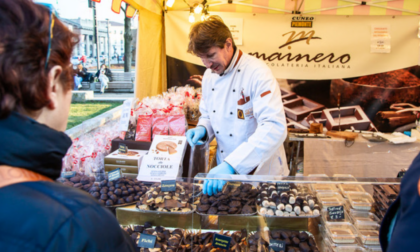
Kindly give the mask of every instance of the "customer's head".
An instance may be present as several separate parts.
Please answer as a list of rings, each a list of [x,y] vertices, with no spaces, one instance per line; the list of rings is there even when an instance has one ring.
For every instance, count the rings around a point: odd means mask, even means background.
[[[189,35],[190,42],[189,43],[187,52],[198,56],[206,67],[212,69],[213,72],[220,74],[227,68],[233,54],[233,49],[235,46],[230,30],[219,16],[210,16],[206,21],[195,23],[191,28]]]
[[[83,69],[83,66],[80,62],[77,66],[78,69],[81,70]]]
[[[107,68],[106,64],[102,64],[101,67],[101,69],[106,69]]]
[[[70,58],[73,47],[78,41],[77,36],[66,28],[55,15],[52,15],[53,21],[51,23],[51,12],[47,7],[39,5],[27,0],[0,0],[0,7],[0,118],[6,118],[14,111],[25,114],[46,125],[57,130],[65,130],[71,99],[71,90],[74,84]],[[50,29],[52,25],[52,35],[50,40]],[[50,41],[50,52],[47,61]]]

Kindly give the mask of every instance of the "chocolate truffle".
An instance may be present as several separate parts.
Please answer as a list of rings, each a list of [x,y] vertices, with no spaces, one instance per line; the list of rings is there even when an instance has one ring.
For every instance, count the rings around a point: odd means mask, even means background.
[[[73,187],[74,183],[70,182],[64,182],[63,184],[67,186]]]
[[[202,213],[205,213],[209,210],[210,206],[211,205],[199,205],[198,207],[198,211]]]
[[[210,208],[207,213],[210,214],[217,214],[218,210],[216,207],[210,207]]]
[[[100,197],[100,193],[98,192],[94,192],[90,194],[97,199],[101,198]]]
[[[292,239],[292,243],[296,245],[299,245],[300,241],[298,237],[293,237]]]
[[[305,232],[301,232],[300,231],[299,236],[300,241],[306,241],[308,238],[309,237],[307,233]]]
[[[77,175],[69,179],[71,182],[76,183],[80,183],[80,181],[81,177]]]
[[[118,200],[118,197],[114,194],[112,195],[110,195],[110,199],[114,201],[114,202]]]
[[[108,189],[106,188],[102,188],[100,191],[101,194],[107,194],[108,193]]]
[[[125,186],[121,186],[121,188],[120,189],[124,191],[125,190],[127,190],[127,187]]]
[[[308,244],[307,242],[301,242],[299,245],[299,249],[304,252],[309,252],[311,249]]]
[[[80,178],[80,184],[81,182],[84,186],[85,185],[90,183],[90,180],[88,176],[85,175]]]
[[[225,205],[220,205],[218,208],[219,211],[225,211],[229,210],[229,207]]]
[[[113,206],[113,201],[111,200],[107,200],[106,203],[107,206]]]
[[[117,203],[119,204],[117,205],[125,204],[125,202],[123,198],[119,198],[121,199],[118,199]]]
[[[122,194],[122,190],[120,189],[115,189],[114,191],[115,195],[120,196]]]
[[[127,190],[123,190],[122,192],[122,196],[128,196],[129,194]]]
[[[134,201],[133,197],[131,196],[127,197],[125,198],[127,199],[125,199],[127,203],[130,203]]]
[[[110,197],[112,195],[113,195],[115,194],[111,191],[110,191],[106,194]]]
[[[105,201],[109,199],[108,198],[107,194],[101,194],[100,199]]]
[[[128,193],[131,194],[135,193],[135,190],[132,188],[128,188]]]
[[[79,188],[79,189],[83,187],[84,186],[80,183],[77,183],[73,185],[73,187],[78,188]]]
[[[115,187],[113,186],[111,187],[109,187],[108,190],[110,191],[114,191],[115,189]]]
[[[241,202],[239,201],[232,201],[229,203],[229,207],[234,208],[242,207],[241,206]]]
[[[103,206],[105,205],[105,201],[104,201],[100,199],[99,198],[98,203]]]
[[[100,182],[100,186],[103,187],[107,185],[107,180],[102,181]]]
[[[247,205],[245,205],[242,209],[241,213],[244,214],[250,214],[255,213],[255,211],[251,206]]]

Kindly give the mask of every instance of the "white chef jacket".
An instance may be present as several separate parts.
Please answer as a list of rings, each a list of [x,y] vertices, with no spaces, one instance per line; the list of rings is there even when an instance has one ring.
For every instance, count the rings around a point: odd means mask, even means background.
[[[245,54],[237,48],[232,59],[222,76],[211,72],[211,69],[207,69],[204,74],[202,84],[202,99],[200,105],[201,116],[197,126],[204,126],[207,130],[207,141],[211,141],[215,136],[218,144],[216,157],[218,165],[225,161],[231,165],[238,174],[248,174],[257,168],[254,174],[263,175],[282,175],[286,177],[289,173],[283,143],[287,134],[287,126],[279,86],[271,71],[264,62],[252,56]]]

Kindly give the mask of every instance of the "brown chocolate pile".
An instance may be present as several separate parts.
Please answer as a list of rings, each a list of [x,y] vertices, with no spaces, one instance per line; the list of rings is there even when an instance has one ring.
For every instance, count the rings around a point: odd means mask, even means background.
[[[381,87],[386,88],[414,87],[419,86],[420,84],[420,80],[416,76],[412,74],[408,71],[403,69],[392,71],[371,75],[364,76],[354,80],[353,83],[368,85]]]
[[[321,251],[317,247],[314,238],[310,236],[305,232],[292,231],[286,230],[275,230],[271,231],[260,231],[253,234],[248,238],[249,250],[250,252],[269,251],[275,251],[269,248],[270,245],[269,242],[270,239],[275,240],[284,241],[286,245],[285,252],[317,252]]]
[[[65,178],[61,178],[57,179],[57,181],[67,186],[78,188],[88,192],[91,187],[95,181],[95,177],[91,176],[91,177],[85,175],[81,175],[77,174],[77,175],[69,179]]]
[[[159,251],[176,252],[180,246],[181,241],[184,233],[184,231],[180,229],[176,229],[172,231],[168,230],[163,227],[159,226],[152,228],[152,223],[146,222],[143,226],[139,225],[133,226],[133,228],[129,227],[122,228],[131,236],[131,238],[136,245],[136,251],[145,252],[155,252]],[[141,233],[146,234],[152,235],[156,236],[156,240],[155,244],[154,249],[142,248],[138,248],[137,246]]]
[[[197,203],[193,204],[193,198],[198,199],[198,197],[193,197],[193,193],[197,195],[201,192],[201,188],[197,186],[190,183],[182,182],[176,182],[176,192],[165,192],[161,191],[161,184],[157,183],[153,184],[150,188],[144,195],[137,204],[137,208],[141,210],[147,210],[165,212],[189,212],[194,210]]]
[[[385,214],[389,207],[396,199],[398,195],[400,190],[400,186],[398,185],[374,185],[374,190],[373,197],[375,201],[375,212],[378,217],[382,220]]]
[[[110,207],[116,205],[120,205],[128,203],[132,203],[138,201],[143,194],[148,190],[148,187],[141,182],[131,178],[120,178],[113,181],[104,180],[98,183],[96,183],[90,188],[89,193],[98,200],[101,205],[105,205]]]
[[[217,251],[223,251],[219,248],[213,248],[212,243],[215,232],[211,232],[201,233],[201,231],[197,233],[193,233],[188,231],[185,231],[178,251],[206,252]],[[241,231],[237,231],[230,234],[230,232],[225,232],[221,231],[217,233],[219,234],[232,237],[230,244],[230,249],[227,251],[239,252],[243,251],[247,251],[246,248],[247,244],[246,242],[247,232],[245,228]]]
[[[200,213],[204,214],[217,215],[240,214],[254,214],[256,211],[255,200],[258,194],[257,189],[252,189],[252,184],[242,184],[238,187],[234,187],[228,184],[226,184],[221,192],[217,193],[216,195],[210,196],[206,194],[202,195],[197,210]]]

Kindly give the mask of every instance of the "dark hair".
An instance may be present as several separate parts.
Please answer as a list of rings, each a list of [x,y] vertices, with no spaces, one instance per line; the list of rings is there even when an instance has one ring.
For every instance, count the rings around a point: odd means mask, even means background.
[[[0,118],[5,118],[13,111],[20,111],[24,110],[35,111],[40,109],[51,103],[47,96],[48,82],[48,74],[52,67],[57,65],[61,66],[63,70],[58,79],[66,92],[74,86],[73,75],[73,70],[70,63],[70,59],[73,48],[78,42],[77,35],[68,30],[66,26],[54,15],[53,37],[51,43],[51,48],[50,57],[47,64],[47,68],[45,68],[49,41],[50,17],[50,12],[47,7],[39,5],[27,0],[0,0],[0,7]]]
[[[187,52],[196,55],[200,53],[207,53],[211,47],[216,46],[223,49],[226,42],[227,38],[231,38],[232,40],[233,47],[236,47],[231,33],[228,27],[224,23],[222,19],[218,16],[214,15],[204,21],[195,23],[191,28],[189,35],[190,42],[189,43]]]

